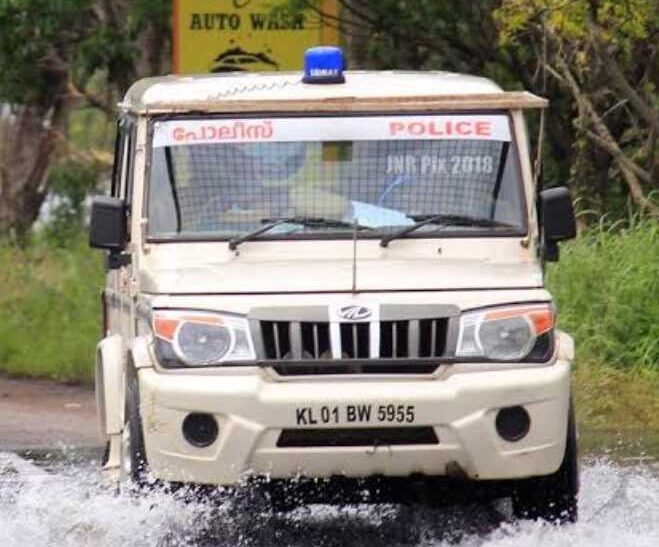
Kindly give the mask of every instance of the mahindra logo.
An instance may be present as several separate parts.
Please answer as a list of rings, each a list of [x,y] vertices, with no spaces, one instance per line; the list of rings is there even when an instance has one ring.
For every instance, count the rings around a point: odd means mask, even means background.
[[[371,309],[367,307],[354,304],[341,307],[336,314],[343,319],[350,321],[358,321],[366,319],[372,316],[373,313]]]

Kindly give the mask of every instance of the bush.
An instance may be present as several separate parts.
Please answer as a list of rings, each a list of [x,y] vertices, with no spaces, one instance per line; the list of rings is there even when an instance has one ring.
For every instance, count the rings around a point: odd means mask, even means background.
[[[85,224],[86,202],[90,192],[95,186],[103,169],[103,164],[97,161],[77,161],[67,158],[67,160],[55,166],[49,178],[49,194],[51,207],[46,222],[41,231],[51,245],[66,248],[71,240],[85,230]]]
[[[557,302],[560,325],[575,337],[578,361],[589,361],[621,367],[648,367],[659,368],[659,222],[649,219],[633,219],[624,226],[619,223],[610,226],[602,225],[588,231],[562,249],[560,263],[548,267],[548,284]]]
[[[0,369],[11,374],[49,377],[67,381],[72,380],[90,381],[93,375],[94,349],[100,335],[100,293],[103,283],[102,255],[89,249],[85,237],[78,232],[64,247],[54,247],[38,237],[28,248],[23,249],[0,243],[0,288]]]

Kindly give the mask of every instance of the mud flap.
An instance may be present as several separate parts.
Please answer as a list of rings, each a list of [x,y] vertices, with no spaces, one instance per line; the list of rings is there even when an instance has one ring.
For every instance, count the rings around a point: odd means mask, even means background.
[[[124,394],[125,390],[124,355],[122,339],[119,335],[113,335],[103,339],[98,345],[96,353],[95,384],[96,398],[99,415],[101,435],[109,440],[114,436],[121,434],[124,421]]]
[[[117,435],[111,435],[107,443],[102,463],[102,471],[103,479],[111,484],[116,485],[120,479],[121,453],[122,448],[121,443],[121,434]]]

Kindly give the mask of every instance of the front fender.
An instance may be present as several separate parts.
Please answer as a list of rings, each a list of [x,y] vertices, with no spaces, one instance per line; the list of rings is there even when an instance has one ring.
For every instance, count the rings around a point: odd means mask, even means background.
[[[558,359],[561,360],[567,361],[571,363],[574,359],[575,355],[575,346],[573,338],[568,334],[562,331],[557,331],[558,337]]]

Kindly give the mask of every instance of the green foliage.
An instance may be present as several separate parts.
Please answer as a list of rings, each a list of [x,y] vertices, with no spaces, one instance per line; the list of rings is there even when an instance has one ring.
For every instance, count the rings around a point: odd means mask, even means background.
[[[92,156],[86,162],[93,161],[105,164],[109,169],[112,164],[113,147],[116,134],[116,121],[107,117],[104,113],[94,108],[79,108],[70,113],[68,141],[71,148],[71,155],[83,156]]]
[[[653,367],[659,370],[659,223],[652,220],[640,220],[635,218],[624,228],[620,223],[591,229],[575,241],[562,247],[560,263],[548,267],[548,284],[557,302],[560,326],[575,337],[578,361],[603,363],[619,367]]]
[[[526,32],[531,25],[544,24],[553,31],[571,40],[584,40],[589,33],[589,21],[597,20],[604,32],[604,36],[608,42],[630,52],[635,40],[648,39],[650,28],[656,23],[657,9],[656,0],[602,0],[597,2],[554,0],[503,0],[500,7],[496,12],[495,17],[502,30],[501,37],[504,42],[515,41],[520,33]]]
[[[92,381],[95,346],[100,336],[100,291],[103,284],[102,255],[88,248],[85,236],[79,233],[63,248],[52,248],[44,241],[36,241],[25,250],[0,243],[0,287],[0,369],[11,374],[54,378],[67,381]]]
[[[151,25],[164,36],[168,36],[172,2],[168,0],[137,0],[127,3],[128,7],[110,2],[102,4],[93,0],[0,0],[0,100],[17,104],[35,103],[50,104],[53,84],[70,74],[76,87],[85,90],[87,81],[99,71],[104,72],[110,86],[117,84],[121,92],[134,76],[135,59],[139,56],[137,38],[147,25]]]
[[[368,66],[358,66],[353,68],[436,70],[446,70],[479,74],[496,78],[499,83],[514,88],[520,88],[519,66],[511,67],[508,56],[511,52],[504,47],[497,47],[497,33],[491,13],[500,4],[500,0],[482,0],[475,2],[439,2],[435,0],[379,0],[343,1],[339,25],[345,38],[363,37],[359,42],[365,49]],[[322,11],[323,0],[277,0],[277,4],[295,10],[314,9]]]
[[[89,16],[91,0],[0,0],[0,90],[0,98],[12,103],[41,102],[48,96],[51,79],[57,79],[57,71],[63,69],[53,62],[55,55],[70,46],[66,42],[73,42],[84,30],[84,18]]]
[[[543,0],[502,0],[494,15],[502,45],[516,49],[534,49],[547,77],[549,94],[552,101],[548,131],[550,148],[559,153],[559,163],[570,168],[570,183],[584,209],[592,209],[615,218],[624,217],[627,203],[630,197],[640,209],[644,208],[659,217],[659,210],[644,196],[658,189],[656,173],[659,169],[659,109],[659,97],[656,84],[659,78],[659,2],[655,0],[597,0],[587,1]],[[554,115],[557,105],[556,98],[564,98],[567,93],[571,100],[559,105],[559,115]],[[555,127],[569,121],[573,124],[556,135]],[[631,174],[628,168],[631,164],[636,174]],[[568,146],[561,146],[561,139],[568,142]],[[619,151],[611,150],[612,141]]]
[[[68,161],[55,167],[50,176],[51,195],[54,206],[44,232],[48,241],[59,247],[66,247],[69,241],[77,236],[83,229],[85,209],[85,203],[90,191],[95,187],[102,166],[97,163]]]
[[[659,368],[623,368],[585,361],[579,361],[574,369],[573,382],[578,422],[589,430],[612,431],[637,430],[659,432]]]

